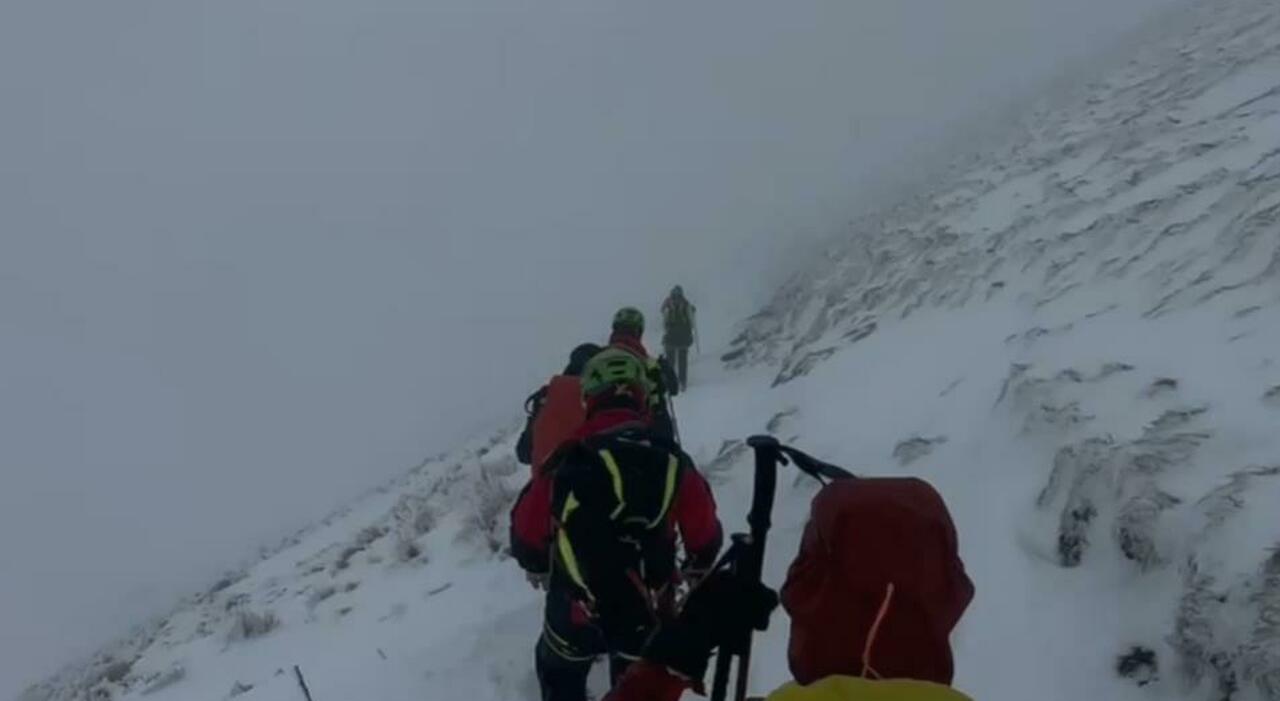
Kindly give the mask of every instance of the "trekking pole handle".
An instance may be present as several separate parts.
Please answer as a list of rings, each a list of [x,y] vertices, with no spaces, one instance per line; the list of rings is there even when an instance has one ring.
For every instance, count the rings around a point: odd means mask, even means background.
[[[748,515],[748,522],[754,551],[758,548],[759,560],[763,560],[764,539],[771,526],[771,517],[776,488],[776,481],[780,444],[772,437],[757,436],[748,439],[748,444],[755,452],[755,464],[754,485],[751,510]],[[761,572],[757,569],[747,574],[758,579]]]

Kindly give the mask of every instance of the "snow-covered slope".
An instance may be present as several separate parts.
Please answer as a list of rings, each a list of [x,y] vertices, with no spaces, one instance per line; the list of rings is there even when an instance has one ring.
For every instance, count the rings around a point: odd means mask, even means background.
[[[956,635],[958,686],[981,699],[1280,699],[1280,365],[1280,9],[1273,0],[1212,0],[1197,7],[1185,33],[1162,40],[1074,100],[1041,110],[1007,148],[968,164],[932,191],[864,220],[747,324],[722,364],[709,358],[697,364],[697,386],[677,403],[686,446],[711,477],[728,527],[741,526],[749,495],[751,460],[740,439],[765,430],[862,473],[923,475],[937,485],[952,505],[978,597]],[[510,431],[432,460],[358,502],[112,648],[28,692],[22,699],[300,699],[292,665],[301,667],[316,701],[536,699],[530,655],[540,624],[540,601],[503,553],[506,507],[526,472],[512,461]],[[782,483],[765,576],[778,584],[796,547],[814,485],[799,479]],[[761,639],[752,678],[756,693],[785,681],[786,625],[782,615]]]

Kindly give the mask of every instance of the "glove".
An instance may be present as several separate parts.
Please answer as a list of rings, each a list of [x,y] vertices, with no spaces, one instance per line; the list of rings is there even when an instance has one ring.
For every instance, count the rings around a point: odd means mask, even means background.
[[[691,680],[703,680],[712,650],[732,642],[736,635],[751,629],[762,631],[767,629],[769,617],[778,604],[778,593],[759,582],[746,582],[726,571],[717,571],[708,576],[690,593],[678,618],[674,622],[659,629],[650,640],[643,655],[645,659],[664,666]]]

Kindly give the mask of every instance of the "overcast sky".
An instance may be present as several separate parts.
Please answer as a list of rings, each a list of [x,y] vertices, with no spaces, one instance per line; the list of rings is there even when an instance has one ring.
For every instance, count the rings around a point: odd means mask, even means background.
[[[713,336],[764,299],[796,244],[836,230],[865,204],[864,185],[911,172],[911,151],[938,152],[949,131],[1018,95],[1068,62],[1085,59],[1166,0],[552,0],[6,0],[0,4],[0,624],[0,699],[210,580],[218,570],[366,488],[516,411],[524,397],[577,341],[602,335],[613,307],[631,302],[653,312],[672,283],[689,287]]]

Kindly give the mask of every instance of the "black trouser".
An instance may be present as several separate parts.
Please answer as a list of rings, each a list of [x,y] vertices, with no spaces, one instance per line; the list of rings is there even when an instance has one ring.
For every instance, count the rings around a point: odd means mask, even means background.
[[[689,346],[671,346],[669,345],[665,347],[665,355],[676,371],[681,390],[686,389],[688,382],[688,360]]]
[[[557,586],[554,582],[547,595],[544,628],[535,650],[535,668],[540,685],[542,701],[586,701],[587,680],[592,666],[598,656],[609,654],[611,679],[614,684],[638,655],[640,650],[611,650],[602,630],[589,620],[566,588]]]
[[[544,632],[535,649],[535,667],[540,687],[542,701],[587,701],[587,682],[594,659],[582,661],[569,660],[561,656],[549,646]],[[611,686],[616,684],[631,662],[616,655],[610,657]]]

